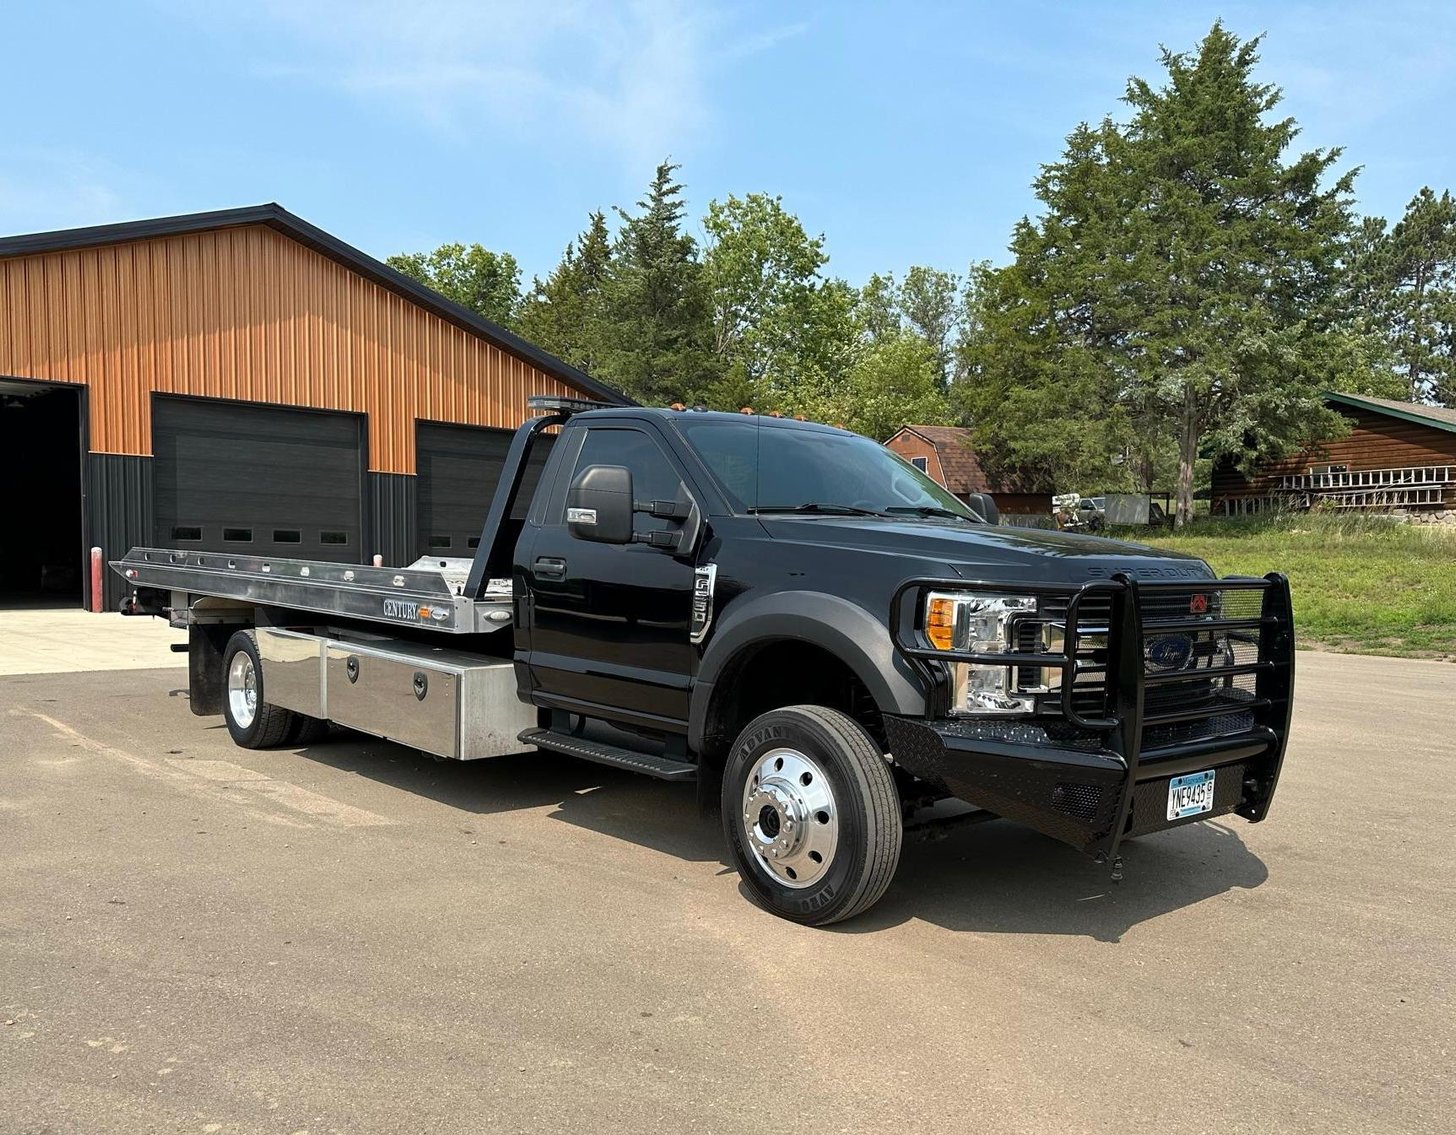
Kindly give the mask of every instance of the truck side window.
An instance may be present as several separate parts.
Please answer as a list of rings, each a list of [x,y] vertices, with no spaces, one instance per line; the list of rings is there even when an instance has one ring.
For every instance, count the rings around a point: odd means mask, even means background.
[[[671,500],[676,496],[682,479],[656,441],[644,432],[630,428],[591,427],[588,431],[569,480],[573,480],[583,470],[592,465],[623,465],[631,471],[633,479],[633,494],[636,500]],[[672,527],[673,521],[638,514],[634,519],[634,530],[651,531]],[[558,515],[555,519],[557,523],[564,523],[564,516]]]

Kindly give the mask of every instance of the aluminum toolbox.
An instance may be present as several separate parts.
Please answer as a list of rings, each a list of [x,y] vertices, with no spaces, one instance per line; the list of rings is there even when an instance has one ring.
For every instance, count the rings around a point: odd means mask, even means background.
[[[383,639],[367,642],[335,639],[287,630],[259,627],[256,632],[263,666],[265,696],[269,702],[445,757],[469,760],[522,751],[517,734],[536,725],[536,710],[518,700],[512,662],[488,659],[443,648]]]

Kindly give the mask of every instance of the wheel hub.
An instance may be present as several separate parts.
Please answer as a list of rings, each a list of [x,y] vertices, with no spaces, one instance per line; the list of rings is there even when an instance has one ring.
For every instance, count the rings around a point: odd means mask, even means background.
[[[829,868],[838,842],[838,812],[826,772],[813,757],[793,749],[775,749],[763,755],[756,763],[745,786],[742,816],[747,847],[781,884],[794,888],[808,887],[819,880]]]
[[[227,693],[230,715],[239,727],[247,729],[252,723],[257,711],[256,671],[251,658],[245,650],[239,650],[233,657],[227,676]]]

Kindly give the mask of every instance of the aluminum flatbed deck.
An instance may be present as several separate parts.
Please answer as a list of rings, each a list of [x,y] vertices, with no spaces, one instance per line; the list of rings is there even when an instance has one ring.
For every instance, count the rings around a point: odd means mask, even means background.
[[[479,599],[465,593],[472,560],[424,557],[406,568],[363,566],[322,561],[152,548],[136,548],[111,565],[133,586],[225,599],[304,612],[456,634],[488,633],[511,625],[511,582],[507,579],[489,579]]]

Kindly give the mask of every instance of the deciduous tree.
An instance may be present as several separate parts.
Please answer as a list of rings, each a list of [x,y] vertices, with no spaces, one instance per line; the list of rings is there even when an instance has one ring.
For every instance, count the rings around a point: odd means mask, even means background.
[[[489,320],[509,329],[514,329],[520,303],[520,269],[514,256],[509,253],[494,253],[476,242],[469,245],[456,242],[442,245],[429,253],[404,253],[388,257],[389,266],[432,288],[454,302]]]
[[[906,331],[868,344],[850,368],[843,384],[828,394],[823,403],[816,407],[816,417],[843,425],[876,441],[886,441],[905,424],[945,422],[947,407],[939,376],[938,363],[933,346],[920,334]]]
[[[707,237],[703,265],[713,324],[713,348],[728,379],[714,400],[744,398],[767,408],[800,409],[843,378],[854,352],[857,329],[852,316],[853,302],[847,286],[822,274],[828,259],[821,237],[810,237],[797,217],[784,209],[780,198],[757,193],[710,202],[703,224]]]
[[[958,306],[960,279],[953,273],[923,266],[911,266],[898,290],[899,307],[909,325],[930,345],[934,354],[936,369],[942,387],[951,379],[953,351],[960,311]]]

